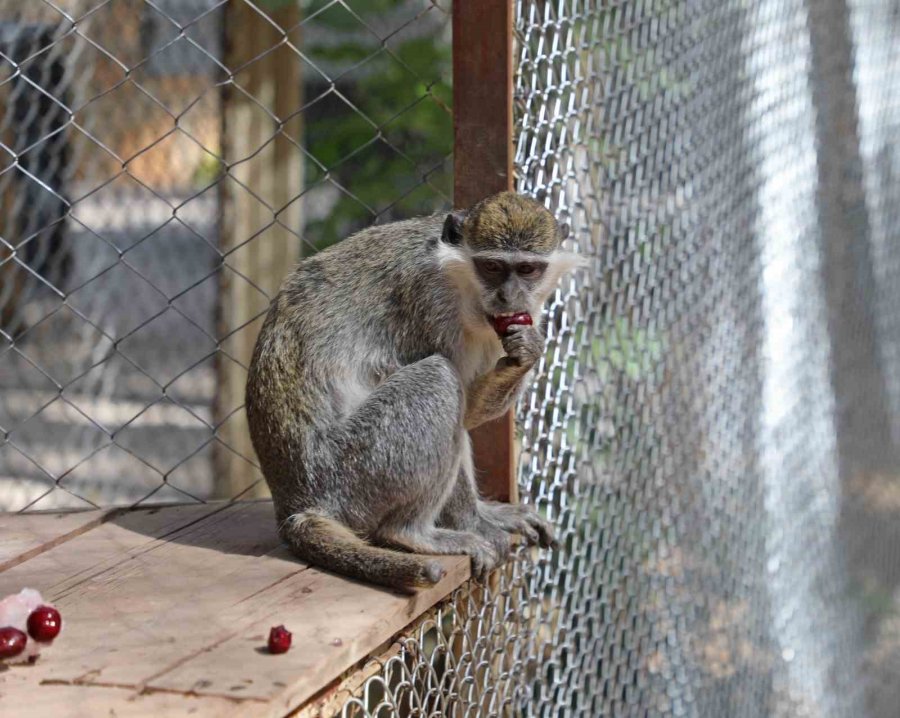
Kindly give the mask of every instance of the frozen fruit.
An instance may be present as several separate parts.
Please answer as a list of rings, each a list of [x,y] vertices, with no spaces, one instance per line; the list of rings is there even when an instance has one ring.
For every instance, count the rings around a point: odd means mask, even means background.
[[[27,637],[27,626],[28,618],[35,609],[46,603],[38,591],[28,588],[24,588],[17,593],[0,598],[0,627],[7,627],[16,629]],[[35,659],[48,644],[31,640],[26,642],[24,651],[16,655],[0,654],[0,663],[16,663]]]
[[[58,610],[48,605],[41,605],[32,611],[28,618],[27,623],[28,634],[36,641],[41,642],[51,642],[59,633],[62,625],[61,616]]]
[[[268,640],[268,649],[271,654],[281,654],[287,652],[291,645],[292,634],[282,625],[271,628]]]
[[[0,659],[12,658],[17,656],[25,650],[27,642],[27,637],[24,632],[16,628],[7,626],[0,629]]]
[[[513,325],[532,325],[532,317],[527,313],[517,313],[512,315],[494,316],[492,319],[492,323],[495,330],[499,335],[503,336],[509,331],[509,327]]]
[[[25,587],[18,593],[9,595],[0,600],[0,626],[10,626],[25,630],[27,618],[34,609],[45,603],[39,592]]]

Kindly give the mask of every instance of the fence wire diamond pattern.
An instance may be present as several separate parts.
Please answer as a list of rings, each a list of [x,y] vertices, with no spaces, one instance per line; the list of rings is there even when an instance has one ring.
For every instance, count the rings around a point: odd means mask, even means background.
[[[544,556],[523,551],[485,586],[467,584],[367,666],[333,706],[343,716],[894,716],[898,704],[900,573],[900,421],[897,140],[900,132],[900,11],[891,0],[516,0],[516,163],[518,190],[540,198],[573,228],[569,245],[591,261],[546,307],[548,346],[533,386],[520,402],[520,493],[559,525],[561,548]],[[0,1],[0,508],[24,510],[255,495],[260,480],[242,422],[243,379],[254,332],[288,264],[364,226],[450,206],[449,5],[425,0],[106,0]]]
[[[873,244],[881,279],[860,286],[867,301],[883,301],[875,315],[886,326],[897,313],[896,278],[885,247],[897,240],[885,223],[898,200],[896,184],[883,170],[896,164],[893,80],[884,74],[900,60],[883,27],[890,3],[837,3],[759,2],[516,2],[518,189],[544,199],[573,229],[572,247],[592,259],[591,268],[560,291],[547,309],[549,344],[535,384],[519,405],[523,452],[518,484],[523,497],[557,521],[563,546],[550,556],[521,556],[486,588],[468,585],[370,667],[371,678],[345,698],[343,716],[601,716],[890,716],[898,700],[887,676],[899,663],[893,609],[869,610],[876,593],[890,606],[897,536],[865,525],[890,518],[859,494],[880,488],[882,500],[898,491],[896,443],[882,429],[873,444],[857,411],[870,412],[864,386],[886,378],[877,355],[895,345],[897,334],[830,314],[831,284],[859,281],[846,254],[834,259],[832,242]],[[871,197],[872,235],[832,234],[824,208],[838,205],[842,220],[868,208],[841,203],[862,179]],[[829,123],[843,123],[858,110],[851,81],[852,41],[859,47],[861,156],[829,144]],[[852,371],[846,395],[834,372]],[[896,402],[883,427],[897,427]],[[878,461],[870,462],[865,447],[877,446]],[[836,181],[829,166],[846,169]]]
[[[0,412],[0,505],[7,510],[70,508],[126,503],[196,500],[259,493],[261,479],[243,426],[243,385],[254,331],[289,264],[357,228],[450,206],[449,10],[428,2],[380,2],[358,9],[345,2],[294,3],[199,0],[77,0],[27,3],[0,0],[0,383],[4,398]]]

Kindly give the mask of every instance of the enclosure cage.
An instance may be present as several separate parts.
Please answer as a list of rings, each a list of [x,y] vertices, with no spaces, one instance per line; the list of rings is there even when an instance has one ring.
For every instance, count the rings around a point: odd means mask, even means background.
[[[540,200],[571,228],[567,247],[587,260],[545,306],[546,351],[515,415],[475,437],[486,490],[534,505],[557,526],[560,548],[539,555],[523,549],[485,584],[467,582],[336,687],[316,710],[347,716],[896,716],[900,698],[900,188],[900,2],[893,0],[485,0],[167,0],[0,0],[0,510],[15,512],[265,497],[242,410],[247,364],[263,316],[289,266],[365,226],[447,209],[508,187]]]

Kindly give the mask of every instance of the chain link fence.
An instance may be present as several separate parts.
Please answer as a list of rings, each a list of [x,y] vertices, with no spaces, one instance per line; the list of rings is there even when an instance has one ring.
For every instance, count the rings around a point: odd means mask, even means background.
[[[607,3],[517,0],[517,175],[519,190],[543,198],[573,229],[572,247],[592,259],[591,269],[560,290],[547,310],[550,341],[536,381],[518,408],[524,434],[519,490],[559,525],[563,547],[549,556],[521,556],[487,588],[465,586],[430,619],[369,665],[370,679],[345,694],[343,716],[894,716],[900,703],[898,609],[900,458],[897,453],[898,231],[898,85],[900,4],[884,1],[832,2],[783,0]]]
[[[533,384],[518,408],[521,438],[520,493],[558,524],[561,548],[540,556],[523,551],[485,587],[469,583],[368,664],[336,706],[343,716],[894,716],[900,701],[900,258],[900,154],[900,4],[891,0],[515,0],[517,189],[543,199],[572,229],[570,247],[592,260],[547,306],[548,347]],[[259,483],[239,407],[252,337],[287,264],[363,226],[450,206],[449,5],[425,0],[315,1],[157,0],[0,2],[0,507],[21,510],[252,495]]]
[[[242,418],[243,390],[255,331],[289,265],[361,227],[449,207],[452,190],[449,7],[417,0],[379,0],[358,5],[323,0],[236,2],[213,0],[61,0],[42,2],[0,1],[0,418],[0,508],[12,511],[248,496],[263,486]]]

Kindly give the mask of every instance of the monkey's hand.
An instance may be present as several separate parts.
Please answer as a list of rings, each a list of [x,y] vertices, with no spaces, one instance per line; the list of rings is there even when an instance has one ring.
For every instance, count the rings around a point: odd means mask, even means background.
[[[538,545],[543,548],[558,547],[552,524],[540,516],[532,506],[489,502],[478,500],[478,515],[489,524],[505,531],[523,536],[529,545]]]
[[[539,360],[544,351],[544,337],[539,326],[515,324],[511,326],[508,331],[500,340],[507,355],[505,364],[523,368],[528,370]]]
[[[525,325],[514,325],[501,340],[507,355],[501,358],[493,370],[472,383],[467,392],[466,413],[464,423],[467,430],[503,415],[514,403],[525,377],[544,352],[544,338],[539,328]]]

